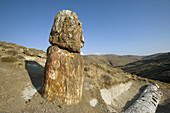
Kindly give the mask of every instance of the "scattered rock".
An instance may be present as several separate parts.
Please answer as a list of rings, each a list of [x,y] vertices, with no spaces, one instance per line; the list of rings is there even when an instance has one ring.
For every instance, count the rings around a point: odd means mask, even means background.
[[[89,90],[94,88],[93,84],[89,82],[88,82],[84,84],[84,88],[87,90]]]
[[[30,99],[28,99],[25,103],[28,105],[29,103],[30,105]]]
[[[33,96],[37,91],[36,89],[31,87],[32,86],[29,86],[25,88],[22,92],[22,97],[26,100],[28,100],[32,98]]]
[[[97,99],[91,99],[90,101],[90,105],[93,107],[95,107],[97,105],[98,101]]]
[[[58,105],[59,108],[62,108],[61,105]]]

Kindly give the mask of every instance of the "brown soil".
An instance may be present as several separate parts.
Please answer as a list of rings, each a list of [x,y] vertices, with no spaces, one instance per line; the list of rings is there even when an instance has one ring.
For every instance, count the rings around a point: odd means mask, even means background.
[[[78,104],[69,106],[60,104],[57,102],[49,102],[40,96],[39,92],[42,84],[42,75],[43,75],[45,59],[34,55],[29,56],[25,54],[20,51],[21,48],[16,49],[15,44],[9,45],[11,46],[5,45],[6,48],[0,48],[1,53],[0,54],[0,78],[1,76],[0,83],[0,113],[59,113],[110,113],[107,106],[102,98],[100,93],[100,89],[105,88],[110,88],[119,84],[122,83],[132,82],[131,87],[116,98],[117,106],[113,106],[114,109],[119,112],[126,110],[139,96],[147,84],[156,83],[160,86],[160,90],[164,93],[156,113],[168,113],[170,110],[170,84],[157,81],[153,80],[146,79],[128,74],[119,69],[113,68],[106,65],[102,65],[98,64],[85,62],[84,84],[82,101]],[[19,60],[12,62],[1,61],[3,57],[14,56]],[[98,102],[94,108],[90,104],[90,99],[97,99]],[[17,51],[19,54],[14,55],[8,54],[9,49]],[[31,53],[36,53],[35,51]],[[22,47],[26,50],[26,48]],[[46,55],[41,55],[44,56]]]
[[[49,102],[41,97],[41,96],[38,92],[34,94],[34,95],[31,99],[27,100],[26,100],[22,97],[23,93],[22,93],[25,88],[29,86],[33,88],[37,88],[42,85],[41,84],[43,71],[43,67],[39,64],[38,67],[28,67],[32,64],[38,64],[37,62],[33,61],[27,61],[24,67],[17,67],[16,65],[9,63],[0,63],[0,78],[1,76],[0,83],[0,112],[4,113],[7,112],[11,112],[15,113],[22,112],[29,113],[33,112],[40,113],[46,112],[59,113],[73,113],[77,112],[82,113],[109,113],[109,110],[108,110],[106,105],[101,97],[99,90],[93,87],[89,86],[84,86],[83,94],[83,98],[81,102],[79,104],[70,106],[63,105],[56,102]],[[130,89],[126,91],[115,100],[118,101],[118,105],[115,109],[119,112],[124,110],[128,108],[138,97],[140,93],[143,89],[147,83],[139,81],[132,81],[132,85]],[[170,109],[168,108],[169,98],[169,90],[163,89],[161,89],[164,94],[163,100],[161,102],[159,107],[158,108],[158,113],[166,112]],[[89,102],[89,101],[94,98],[98,100],[98,104],[94,107],[91,106]],[[87,83],[92,82],[85,78],[84,84],[85,83]]]

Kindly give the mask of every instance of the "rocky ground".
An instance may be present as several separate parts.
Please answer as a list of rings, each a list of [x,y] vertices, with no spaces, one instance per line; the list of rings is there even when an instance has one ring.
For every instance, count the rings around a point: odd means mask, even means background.
[[[170,109],[169,107],[170,99],[170,84],[148,79],[143,78],[128,74],[119,69],[111,67],[107,65],[103,65],[86,61],[85,60],[85,65],[83,95],[82,101],[78,104],[69,106],[63,105],[57,102],[49,102],[41,97],[40,92],[41,87],[42,83],[42,77],[44,69],[44,65],[46,60],[45,52],[33,49],[29,49],[24,47],[13,44],[8,44],[2,41],[0,44],[0,80],[0,113],[21,113],[19,112],[27,113],[41,113],[45,112],[50,113],[100,113],[121,112],[125,110],[138,98],[140,94],[147,85],[153,83],[157,83],[161,87],[160,89],[164,94],[157,110],[157,113],[168,113]]]

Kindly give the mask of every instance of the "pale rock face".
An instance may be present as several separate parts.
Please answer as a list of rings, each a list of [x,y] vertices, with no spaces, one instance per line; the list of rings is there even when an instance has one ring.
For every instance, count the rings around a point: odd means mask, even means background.
[[[32,98],[34,96],[32,95],[36,95],[34,94],[41,89],[41,86],[37,88],[36,89],[30,86],[26,87],[22,92],[22,97],[26,100],[28,100]]]
[[[116,102],[113,100],[115,99],[130,88],[132,84],[132,82],[130,82],[123,84],[122,82],[121,84],[111,87],[113,88],[108,89],[104,88],[105,89],[100,89],[101,96],[104,101],[107,105],[112,105],[117,106]]]
[[[104,88],[105,89],[100,89],[100,93],[102,98],[106,104],[109,111],[114,113],[118,113],[114,108],[113,106],[118,106],[118,105],[117,101],[114,100],[118,100],[116,99],[120,97],[119,96],[130,88],[132,84],[132,82],[130,82],[123,84],[122,82],[121,84],[111,87],[113,88],[108,89]]]
[[[83,24],[79,21],[77,16],[76,13],[68,10],[65,10],[58,12],[55,18],[53,26],[51,30],[50,36],[49,40],[52,45],[57,45],[61,48],[63,48],[73,52],[79,52],[80,54],[81,50],[80,49],[84,46],[84,42],[83,31],[81,27],[82,25]]]

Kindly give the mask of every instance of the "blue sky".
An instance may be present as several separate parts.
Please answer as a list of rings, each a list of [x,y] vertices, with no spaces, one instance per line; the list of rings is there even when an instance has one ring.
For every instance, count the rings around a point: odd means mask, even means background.
[[[65,9],[74,11],[78,15],[79,19],[83,24],[83,28],[85,41],[85,45],[82,51],[85,54],[114,54],[125,55],[129,54],[136,55],[148,55],[161,52],[169,52],[170,50],[170,0],[43,0],[0,0],[0,41],[12,42],[21,45],[25,46],[29,48],[33,48],[40,49],[46,51],[47,47],[50,45],[48,41],[51,28],[53,24],[54,18],[58,11]]]

